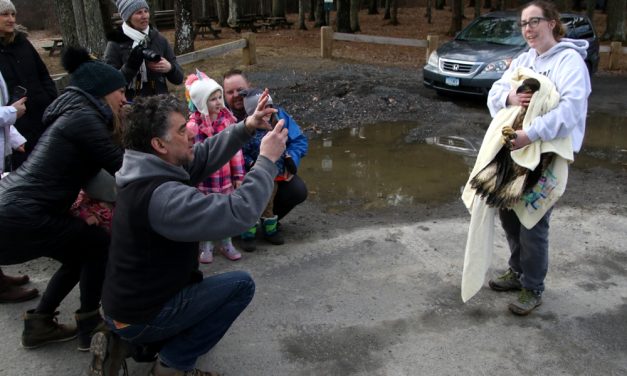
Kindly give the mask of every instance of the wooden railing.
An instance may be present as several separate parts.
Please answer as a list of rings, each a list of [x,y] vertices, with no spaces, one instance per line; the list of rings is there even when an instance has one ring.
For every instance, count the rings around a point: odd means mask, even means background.
[[[333,32],[332,27],[325,26],[321,28],[321,54],[322,58],[332,58],[333,40],[346,41],[392,45],[407,46],[422,48],[426,48],[426,59],[428,59],[429,55],[437,48],[439,41],[438,35],[428,35],[427,40],[421,40],[405,38],[398,38],[377,36],[356,34],[340,33]]]

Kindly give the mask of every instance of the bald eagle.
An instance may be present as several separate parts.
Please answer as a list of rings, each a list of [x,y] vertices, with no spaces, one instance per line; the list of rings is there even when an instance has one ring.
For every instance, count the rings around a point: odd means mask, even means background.
[[[517,135],[514,131],[522,129],[523,121],[528,109],[522,106],[511,126],[507,126],[502,128],[503,146],[491,162],[474,177],[470,182],[476,193],[485,199],[488,206],[503,209],[512,207],[522,198],[523,194],[535,185],[542,174],[551,163],[554,157],[554,153],[543,153],[539,164],[533,171],[518,165],[511,159],[511,140],[515,139]],[[540,89],[540,82],[532,77],[524,80],[518,88],[516,93],[534,93]]]

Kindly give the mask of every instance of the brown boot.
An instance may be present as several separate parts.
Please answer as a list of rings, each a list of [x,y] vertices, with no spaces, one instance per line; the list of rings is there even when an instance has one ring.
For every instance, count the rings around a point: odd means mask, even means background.
[[[77,331],[76,327],[58,324],[56,317],[59,312],[53,314],[35,313],[34,310],[28,310],[24,316],[24,330],[22,334],[22,346],[27,349],[31,349],[39,347],[49,343],[68,341],[77,337]]]
[[[96,332],[108,330],[107,329],[106,325],[98,309],[89,312],[83,313],[76,311],[75,316],[78,333],[78,351],[90,351],[91,338]]]
[[[29,276],[27,275],[15,276],[9,276],[4,274],[0,268],[0,283],[4,282],[14,286],[20,286],[25,284],[29,282]]]
[[[10,278],[15,278],[2,275],[0,277],[0,303],[11,303],[27,301],[32,299],[38,296],[40,294],[36,288],[27,288],[20,286],[15,285],[13,280]]]

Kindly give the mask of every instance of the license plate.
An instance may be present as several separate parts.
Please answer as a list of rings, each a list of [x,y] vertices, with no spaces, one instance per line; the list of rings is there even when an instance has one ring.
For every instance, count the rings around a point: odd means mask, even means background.
[[[459,86],[459,78],[453,77],[446,77],[445,79],[445,83],[450,86]]]

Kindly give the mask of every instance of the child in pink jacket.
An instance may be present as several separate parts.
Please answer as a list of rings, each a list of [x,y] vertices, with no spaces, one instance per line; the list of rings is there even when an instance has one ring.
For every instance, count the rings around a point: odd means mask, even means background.
[[[194,142],[201,142],[236,123],[236,119],[224,105],[222,87],[214,80],[197,70],[195,74],[189,75],[185,83],[186,89],[186,97],[191,114],[187,126],[194,136]],[[241,185],[245,173],[243,156],[240,149],[229,162],[198,185],[198,189],[206,194],[214,193],[229,194]],[[240,259],[241,255],[232,244],[231,237],[217,241],[206,241],[200,242],[200,263],[209,263],[213,262],[213,251],[217,250],[229,259],[234,261]]]

